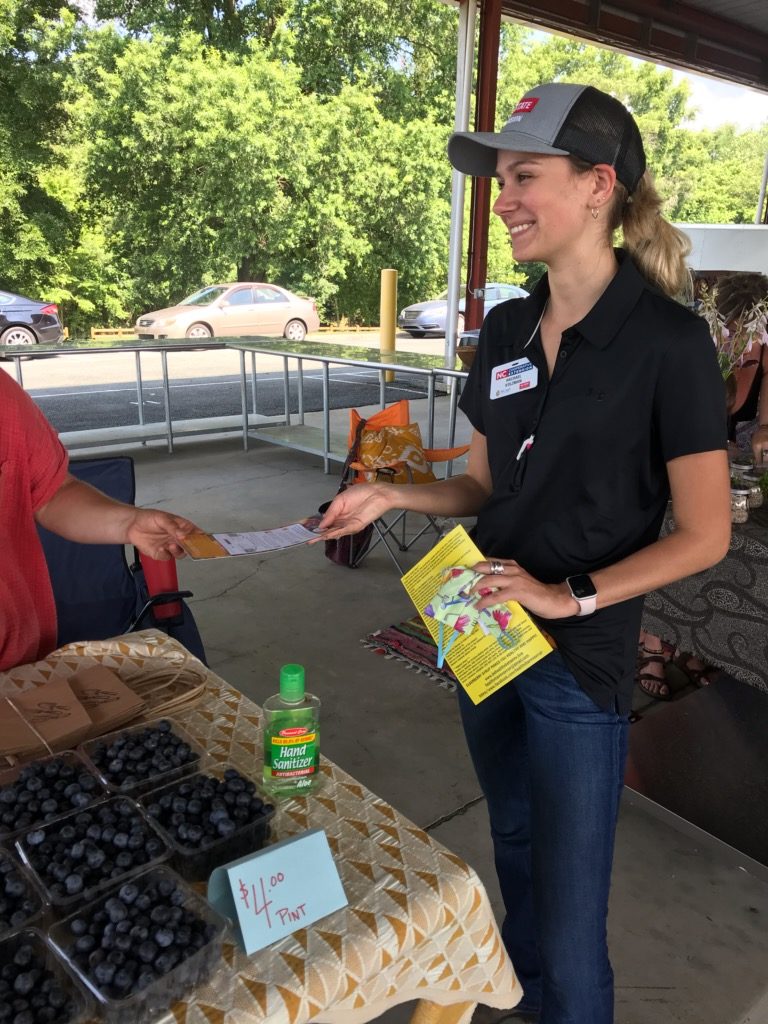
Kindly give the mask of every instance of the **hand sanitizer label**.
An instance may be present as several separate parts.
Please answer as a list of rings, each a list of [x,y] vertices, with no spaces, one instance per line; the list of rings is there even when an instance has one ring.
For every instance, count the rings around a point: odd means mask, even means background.
[[[305,727],[288,727],[277,730],[270,738],[269,749],[272,779],[300,778],[314,775],[319,769],[319,745],[317,732],[307,731]]]

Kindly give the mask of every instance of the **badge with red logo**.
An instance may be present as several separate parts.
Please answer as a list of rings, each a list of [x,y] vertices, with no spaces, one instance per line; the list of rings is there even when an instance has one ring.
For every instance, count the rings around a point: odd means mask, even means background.
[[[532,111],[538,103],[539,99],[538,97],[527,98],[521,99],[513,112],[512,117],[516,114],[528,113]]]

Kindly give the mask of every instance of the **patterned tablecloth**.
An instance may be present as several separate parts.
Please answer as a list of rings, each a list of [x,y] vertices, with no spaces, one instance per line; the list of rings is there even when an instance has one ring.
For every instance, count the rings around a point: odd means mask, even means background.
[[[186,1024],[302,1024],[309,1020],[354,1024],[374,1018],[393,1005],[419,999],[418,1020],[465,1024],[476,1001],[499,1007],[514,1007],[523,995],[503,946],[485,890],[471,868],[330,761],[322,759],[323,782],[316,795],[279,803],[272,836],[280,840],[314,827],[325,829],[349,902],[349,906],[247,958],[232,941],[225,943],[222,968],[211,983],[174,1008],[166,1020]],[[230,763],[258,781],[262,767],[261,710],[162,633],[145,631],[109,641],[69,645],[36,664],[20,667],[0,677],[0,693],[23,689],[96,662],[110,667],[126,682],[149,673],[160,679],[174,673],[205,674],[205,694],[197,704],[175,715],[216,760]]]
[[[729,674],[768,693],[768,507],[751,512],[747,524],[734,525],[730,549],[725,559],[712,568],[653,592],[646,599],[643,621],[644,628],[672,642],[682,650],[696,653],[702,660],[725,669]],[[667,533],[673,523],[668,517],[661,532]]]

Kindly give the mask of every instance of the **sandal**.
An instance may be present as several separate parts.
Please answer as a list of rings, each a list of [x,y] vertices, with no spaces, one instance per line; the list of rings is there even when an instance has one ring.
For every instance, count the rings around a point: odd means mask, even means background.
[[[665,676],[664,667],[669,660],[660,652],[649,652],[643,646],[639,651],[635,680],[640,689],[649,697],[653,699],[667,701],[671,699],[671,691]],[[654,665],[661,665],[661,673],[648,670]]]
[[[683,652],[677,654],[673,659],[673,663],[688,679],[692,684],[698,688],[710,685],[713,680],[712,676],[720,670],[712,664],[706,664],[694,654]]]
[[[673,661],[680,653],[675,646],[659,637],[641,630],[638,645],[638,658],[635,679],[636,683],[645,694],[653,699],[662,700],[671,700],[674,692],[669,681],[666,677],[665,670],[666,665]],[[650,649],[645,645],[650,637],[660,645],[658,649]],[[660,674],[652,667],[659,664],[663,667]]]
[[[646,638],[650,635],[645,630],[641,630],[640,637],[638,641],[638,656],[649,655],[662,655],[666,664],[671,661],[680,654],[680,651],[672,644],[659,637],[653,637],[660,643],[660,650],[653,650],[649,649],[645,646]]]

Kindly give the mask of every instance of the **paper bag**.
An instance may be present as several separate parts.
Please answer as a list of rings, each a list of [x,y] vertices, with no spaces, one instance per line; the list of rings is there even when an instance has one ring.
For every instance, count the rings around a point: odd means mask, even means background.
[[[90,733],[92,726],[91,718],[78,700],[68,682],[64,680],[56,680],[9,697],[0,697],[0,755],[14,754],[19,756],[44,755],[50,750],[60,750],[72,748]]]
[[[90,736],[97,736],[115,729],[141,714],[147,705],[136,693],[123,683],[114,672],[102,665],[95,665],[87,669],[79,670],[69,680],[72,691],[86,710],[92,722]]]

